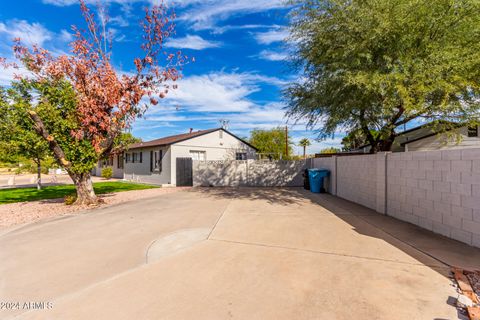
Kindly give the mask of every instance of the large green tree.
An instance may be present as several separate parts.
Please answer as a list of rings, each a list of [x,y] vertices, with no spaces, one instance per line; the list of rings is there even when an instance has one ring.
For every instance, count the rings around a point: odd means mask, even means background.
[[[288,115],[297,119],[306,119],[310,127],[318,127],[321,137],[331,136],[338,130],[361,130],[373,152],[390,150],[397,133],[395,128],[420,117],[427,120],[445,119],[455,122],[479,123],[480,67],[480,0],[292,0],[296,7],[293,11],[290,29],[295,65],[303,73],[302,80],[291,84],[285,92],[289,106]],[[435,122],[445,126],[449,122]]]
[[[255,129],[251,131],[251,136],[249,142],[258,149],[258,153],[265,157],[277,160],[280,159],[289,159],[293,151],[291,138],[287,135],[285,128],[279,127],[268,130]]]
[[[49,150],[47,142],[35,132],[33,122],[26,115],[26,111],[30,106],[27,101],[17,94],[15,90],[10,90],[8,95],[0,87],[0,141],[2,145],[0,151],[2,154],[1,158],[12,158],[24,157],[34,162],[37,167],[37,189],[41,190],[41,168],[42,162],[51,154]]]
[[[112,65],[111,38],[105,31],[105,20],[97,18],[87,6],[85,0],[79,0],[81,11],[86,23],[86,29],[72,28],[74,32],[74,40],[70,43],[71,53],[57,56],[38,46],[28,47],[21,43],[22,39],[14,39],[13,49],[16,62],[0,57],[0,66],[17,69],[21,64],[28,73],[18,73],[13,84],[12,94],[15,99],[24,99],[23,105],[28,106],[23,115],[31,121],[37,135],[44,140],[57,163],[65,169],[75,184],[77,195],[76,204],[94,204],[98,201],[93,188],[90,173],[98,160],[111,153],[116,138],[152,105],[157,105],[160,99],[165,97],[169,90],[176,88],[175,81],[181,77],[181,68],[185,63],[187,58],[178,51],[174,54],[169,54],[163,47],[164,42],[174,31],[173,14],[163,3],[146,8],[140,26],[142,30],[138,35],[141,40],[142,53],[133,60],[133,69],[123,73]]]

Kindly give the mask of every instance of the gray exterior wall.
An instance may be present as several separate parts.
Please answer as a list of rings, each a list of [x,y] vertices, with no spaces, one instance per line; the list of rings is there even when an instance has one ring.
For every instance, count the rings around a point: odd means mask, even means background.
[[[194,186],[250,186],[263,187],[272,186],[276,187],[285,186],[303,186],[303,178],[302,174],[307,166],[307,161],[272,161],[272,162],[257,160],[238,161],[234,160],[229,160],[225,161],[193,161],[193,182]]]
[[[124,178],[123,171],[123,169],[118,167],[118,156],[114,154],[113,159],[113,166],[106,165],[106,166],[103,165],[103,161],[99,161],[96,167],[92,170],[91,174],[95,176],[101,176],[101,171],[102,173],[103,168],[109,167],[112,168],[113,178],[122,179]]]
[[[158,147],[154,148],[140,148],[126,151],[131,155],[134,152],[138,153],[142,151],[142,163],[137,162],[133,163],[132,162],[124,163],[124,179],[137,182],[159,185],[171,183],[171,149],[168,147]],[[163,154],[162,163],[162,171],[150,171],[150,151],[162,150]]]

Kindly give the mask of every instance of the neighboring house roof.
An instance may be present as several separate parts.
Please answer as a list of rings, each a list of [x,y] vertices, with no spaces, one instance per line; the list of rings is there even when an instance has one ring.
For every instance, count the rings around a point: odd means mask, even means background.
[[[405,144],[416,141],[436,135],[439,133],[431,123],[428,123],[412,128],[399,133],[396,137],[394,142],[393,151],[402,151]],[[439,120],[438,123],[451,124],[452,128],[446,131],[452,130],[455,128],[463,126],[463,124],[455,123]],[[370,146],[370,144],[366,144],[359,147],[354,150],[360,150],[366,148]]]
[[[459,128],[465,125],[461,123],[456,123],[445,121],[441,121],[447,125],[452,126],[443,131],[442,130],[438,130],[429,123],[423,125],[409,130],[407,130],[398,135],[398,137],[406,136],[400,141],[399,142],[402,147],[409,143],[421,140],[430,137],[438,135],[439,133],[451,131]],[[415,131],[422,129],[418,134],[409,134]]]
[[[169,136],[149,141],[137,143],[133,144],[129,146],[128,150],[148,147],[166,146],[170,145],[190,139],[214,132],[221,130],[231,135],[255,150],[258,151],[258,149],[252,145],[223,128],[213,128],[215,129],[210,129],[197,131],[188,133]]]

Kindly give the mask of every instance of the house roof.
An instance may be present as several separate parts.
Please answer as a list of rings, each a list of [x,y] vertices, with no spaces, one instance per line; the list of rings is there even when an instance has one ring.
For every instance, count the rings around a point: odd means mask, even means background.
[[[250,147],[258,151],[258,149],[252,145],[240,138],[223,128],[215,128],[213,129],[209,129],[205,130],[195,131],[189,133],[174,135],[161,138],[149,141],[137,143],[130,145],[128,149],[135,149],[148,147],[167,146],[193,138],[197,137],[217,131],[221,130],[231,135],[237,139],[241,141]]]
[[[414,136],[410,136],[399,144],[402,146],[404,146],[409,143],[417,141],[434,136],[435,136],[442,132],[442,130],[436,130],[433,126],[432,128],[432,123],[428,123],[424,125],[417,128],[418,129],[425,129],[422,135]],[[446,121],[442,121],[439,123],[443,123],[447,125],[450,125],[452,127],[446,129],[445,132],[453,130],[461,127],[465,125],[466,124],[459,123],[455,123]],[[407,132],[402,132],[405,133]]]
[[[431,123],[426,123],[421,125],[398,133],[396,139],[396,143],[403,147],[405,144],[416,141],[433,136],[439,133],[432,125],[434,123],[430,122]],[[437,123],[453,126],[446,131],[452,130],[454,128],[462,126],[464,124],[450,122],[443,120],[438,120]],[[370,144],[366,144],[359,147],[354,150],[359,150],[370,146]]]

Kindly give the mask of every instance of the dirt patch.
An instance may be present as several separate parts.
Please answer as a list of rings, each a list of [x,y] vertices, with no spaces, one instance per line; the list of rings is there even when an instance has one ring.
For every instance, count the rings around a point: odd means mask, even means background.
[[[39,220],[78,212],[98,208],[99,206],[68,206],[63,203],[63,199],[51,199],[45,200],[27,202],[23,202],[0,205],[0,228],[4,228],[16,225],[34,222]],[[105,201],[100,206],[102,207],[134,200],[153,197],[164,194],[181,191],[188,188],[175,187],[177,188],[160,188],[129,191],[99,195],[99,197]]]
[[[469,272],[465,274],[470,282],[470,283],[473,290],[479,299],[480,301],[480,271],[475,271],[477,272]]]

